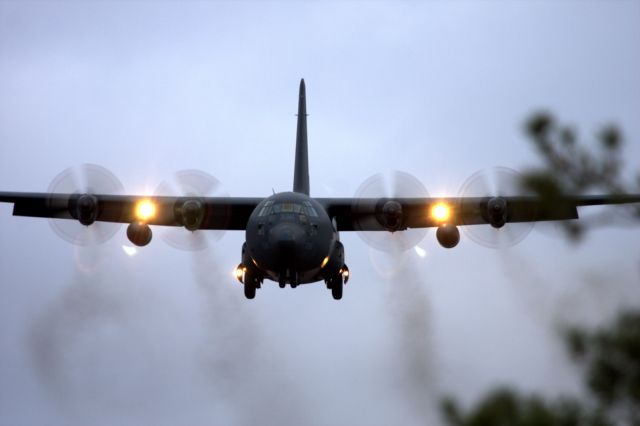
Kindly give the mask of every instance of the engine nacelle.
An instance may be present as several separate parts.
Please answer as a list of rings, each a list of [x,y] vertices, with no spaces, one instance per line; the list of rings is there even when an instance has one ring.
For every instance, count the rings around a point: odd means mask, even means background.
[[[385,202],[382,209],[382,215],[383,225],[388,231],[394,232],[402,229],[403,213],[402,205],[398,202],[393,200]]]
[[[88,226],[92,224],[96,221],[98,213],[98,202],[96,197],[92,195],[88,194],[83,194],[76,200],[75,205],[75,215],[79,222],[83,225]]]
[[[442,247],[447,248],[452,248],[456,246],[459,242],[460,238],[460,232],[456,226],[447,224],[439,227],[436,232],[436,236],[438,241]]]
[[[145,223],[137,222],[133,222],[128,226],[127,231],[127,236],[130,241],[135,245],[140,247],[145,246],[149,244],[152,238],[152,232],[150,227]]]
[[[183,203],[181,210],[182,222],[185,228],[190,231],[194,231],[200,228],[200,224],[201,225],[204,218],[204,213],[205,213],[203,204],[198,200],[193,199],[187,201]]]
[[[505,199],[500,197],[494,197],[489,200],[487,204],[487,208],[486,212],[487,216],[486,218],[493,228],[501,228],[506,224],[507,220],[507,203]]]

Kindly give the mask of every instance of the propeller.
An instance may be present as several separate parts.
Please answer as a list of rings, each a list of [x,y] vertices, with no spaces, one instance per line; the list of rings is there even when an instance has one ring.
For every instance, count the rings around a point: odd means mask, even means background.
[[[466,225],[463,218],[463,232],[473,241],[489,248],[500,248],[513,246],[523,240],[529,233],[536,222],[507,222],[508,207],[506,201],[503,197],[524,195],[521,183],[521,175],[514,170],[504,167],[495,167],[487,170],[480,170],[469,177],[462,186],[459,192],[459,197],[488,197],[487,201],[480,208],[489,225]],[[532,212],[532,219],[536,212]]]
[[[65,240],[75,245],[84,246],[103,243],[113,237],[121,227],[120,223],[95,222],[98,212],[97,201],[93,194],[107,194],[116,195],[124,193],[124,187],[115,175],[103,167],[93,164],[83,164],[78,166],[67,168],[54,178],[48,188],[48,193],[53,194],[61,193],[74,195],[69,201],[69,208],[74,210],[72,214],[78,217],[78,220],[49,219],[49,224],[56,234]],[[53,196],[48,202],[54,203]]]
[[[402,206],[394,199],[409,197],[428,197],[428,192],[422,183],[412,175],[402,171],[394,171],[388,174],[376,174],[364,181],[357,190],[352,208],[355,213],[354,226],[360,238],[371,247],[381,251],[392,252],[401,252],[411,249],[423,239],[427,232],[426,228],[404,230]],[[382,228],[387,230],[373,231],[367,231],[365,229]],[[376,204],[375,200],[379,200]]]
[[[221,183],[214,176],[199,170],[190,169],[176,172],[170,179],[162,182],[157,188],[153,195],[162,196],[194,197],[183,204],[181,215],[185,223],[185,227],[163,227],[159,233],[162,239],[171,246],[180,250],[195,251],[207,249],[210,241],[220,240],[225,232],[221,230],[198,230],[199,222],[204,218],[206,206],[202,204],[202,198],[215,196],[220,197],[229,196],[222,189]]]

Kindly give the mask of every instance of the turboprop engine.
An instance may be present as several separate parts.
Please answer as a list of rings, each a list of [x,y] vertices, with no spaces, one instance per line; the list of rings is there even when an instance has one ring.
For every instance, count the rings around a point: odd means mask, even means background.
[[[402,229],[403,213],[402,205],[399,202],[392,200],[385,202],[382,208],[382,223],[385,228],[389,231],[394,232]]]
[[[98,202],[96,197],[92,195],[88,194],[82,194],[75,202],[75,215],[79,222],[83,225],[88,226],[92,224],[96,221],[98,213]]]
[[[491,226],[495,228],[500,228],[504,226],[507,220],[507,204],[505,199],[501,197],[494,197],[489,200],[487,204],[486,215],[487,213],[487,219]]]
[[[199,229],[202,222],[204,218],[204,206],[200,201],[195,199],[191,199],[183,203],[180,213],[181,213],[182,223],[187,230],[192,231]]]

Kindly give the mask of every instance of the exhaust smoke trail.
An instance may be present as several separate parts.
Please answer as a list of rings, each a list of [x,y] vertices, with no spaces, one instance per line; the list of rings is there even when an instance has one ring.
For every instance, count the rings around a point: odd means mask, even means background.
[[[614,275],[609,271],[592,267],[578,272],[575,278],[562,282],[562,276],[555,274],[551,280],[536,269],[528,259],[511,250],[505,251],[501,257],[503,270],[510,283],[515,296],[524,307],[528,315],[538,323],[556,329],[578,324],[582,326],[596,326],[613,317],[620,308],[634,304],[637,296],[637,286],[638,278],[622,272],[618,266]]]
[[[217,396],[225,399],[232,407],[239,424],[253,425],[263,423],[286,425],[313,424],[306,414],[303,392],[287,379],[284,353],[281,348],[272,346],[261,331],[262,326],[252,312],[257,306],[255,301],[247,301],[234,277],[220,268],[213,250],[209,249],[196,254],[194,261],[195,280],[204,302],[203,320],[206,336],[200,351],[200,360],[203,372],[215,389]]]
[[[95,254],[101,261],[94,267],[75,271],[71,284],[63,292],[32,324],[27,342],[36,375],[64,417],[57,423],[67,425],[211,424],[244,425],[268,422],[275,424],[313,424],[304,418],[304,404],[300,390],[293,387],[280,363],[281,349],[272,347],[262,335],[261,325],[242,298],[242,292],[233,286],[233,277],[223,273],[212,252],[197,253],[194,262],[195,287],[186,287],[184,293],[195,292],[186,309],[173,302],[166,291],[158,290],[157,282],[181,282],[167,272],[160,278],[136,277],[136,268],[114,268],[113,264],[122,265],[122,259],[112,259],[106,251],[101,250]]]
[[[440,421],[438,408],[439,392],[434,331],[435,331],[433,310],[425,282],[412,259],[402,258],[411,254],[405,253],[391,255],[395,264],[401,265],[392,276],[385,279],[389,285],[388,312],[391,318],[393,334],[397,337],[394,360],[399,362],[392,371],[394,372],[395,385],[402,395],[408,407],[415,417],[416,424],[439,425]]]
[[[559,389],[576,393],[581,392],[581,383],[567,352],[564,336],[567,330],[577,326],[589,328],[595,328],[612,319],[622,309],[638,305],[637,298],[637,275],[633,277],[616,267],[616,275],[601,269],[590,269],[577,272],[575,277],[566,278],[559,274],[553,274],[551,279],[535,268],[529,260],[513,251],[505,251],[501,257],[503,270],[508,281],[515,300],[522,306],[526,315],[538,325],[548,336],[548,347],[553,349],[551,360],[547,365],[549,377],[553,379],[546,383],[553,392]]]
[[[171,399],[176,392],[168,390],[172,381],[184,373],[180,361],[184,356],[180,349],[169,355],[163,352],[172,338],[164,333],[171,329],[160,322],[158,313],[151,304],[146,303],[146,288],[133,280],[125,271],[104,267],[110,263],[107,253],[95,251],[95,256],[103,256],[102,262],[84,272],[77,270],[70,286],[32,324],[28,342],[33,359],[35,372],[65,417],[61,424],[134,424],[140,421],[153,421],[157,424],[165,424],[169,404],[162,399]]]

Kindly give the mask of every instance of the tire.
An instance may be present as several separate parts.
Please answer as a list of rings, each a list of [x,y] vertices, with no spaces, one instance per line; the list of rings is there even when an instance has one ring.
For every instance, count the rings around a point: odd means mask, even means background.
[[[256,294],[256,285],[254,279],[249,273],[245,272],[244,287],[244,294],[247,299],[254,299]]]
[[[342,275],[338,275],[332,279],[331,284],[331,291],[332,295],[335,300],[339,300],[342,298],[343,292],[343,280]]]
[[[254,299],[256,294],[256,287],[253,285],[249,284],[245,284],[244,290],[244,294],[247,299]]]

